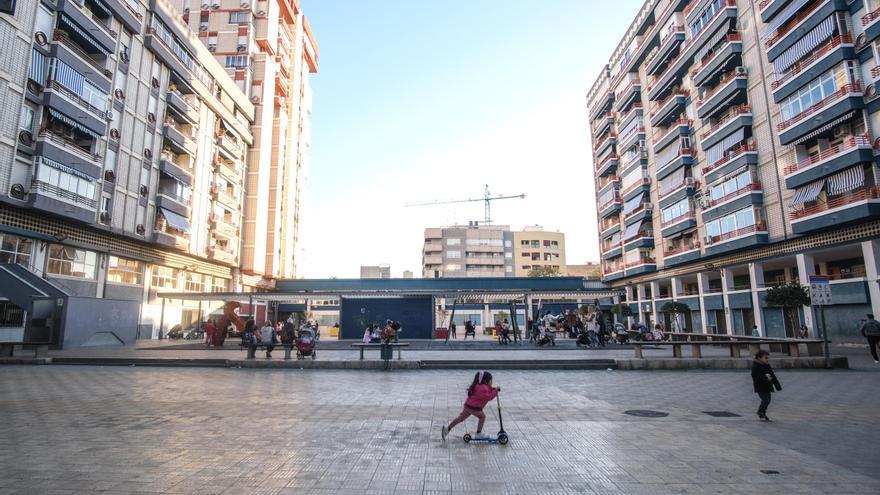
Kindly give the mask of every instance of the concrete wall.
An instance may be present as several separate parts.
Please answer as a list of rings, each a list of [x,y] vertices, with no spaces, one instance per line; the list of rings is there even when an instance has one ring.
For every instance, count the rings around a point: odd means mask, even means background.
[[[81,297],[70,297],[67,299],[61,343],[63,349],[75,349],[81,347],[88,347],[118,345],[133,345],[136,339],[138,328],[139,302]]]

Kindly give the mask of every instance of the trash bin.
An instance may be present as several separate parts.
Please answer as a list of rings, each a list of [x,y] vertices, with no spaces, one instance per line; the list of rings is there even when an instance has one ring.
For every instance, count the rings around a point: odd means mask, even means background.
[[[387,361],[393,359],[393,346],[389,344],[382,344],[380,351],[381,359]]]
[[[449,329],[440,327],[441,328],[435,328],[434,339],[445,340],[447,339],[448,335],[448,330]]]

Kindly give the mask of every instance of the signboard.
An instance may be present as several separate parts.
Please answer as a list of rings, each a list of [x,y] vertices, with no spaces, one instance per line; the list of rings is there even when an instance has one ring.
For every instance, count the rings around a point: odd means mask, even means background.
[[[817,306],[832,305],[832,298],[831,289],[828,277],[822,276],[809,276],[811,305]]]

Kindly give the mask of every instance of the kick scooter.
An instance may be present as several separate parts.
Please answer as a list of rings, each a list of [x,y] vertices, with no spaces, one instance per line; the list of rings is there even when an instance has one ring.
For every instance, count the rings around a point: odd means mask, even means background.
[[[488,436],[485,438],[480,438],[472,437],[470,433],[464,433],[463,439],[466,443],[477,442],[494,443],[498,443],[505,446],[509,440],[507,433],[504,430],[500,402],[500,397],[496,394],[496,398],[500,428],[498,434],[495,436]]]

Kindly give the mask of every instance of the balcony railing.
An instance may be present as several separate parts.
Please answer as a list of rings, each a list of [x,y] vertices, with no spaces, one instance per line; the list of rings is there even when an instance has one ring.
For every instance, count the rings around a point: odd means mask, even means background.
[[[757,180],[749,184],[748,184],[742,188],[725,195],[720,198],[713,200],[709,200],[709,208],[713,207],[724,202],[742,195],[747,192],[756,191],[762,190],[762,186],[761,182]]]
[[[755,143],[749,143],[740,146],[720,159],[706,167],[703,168],[703,173],[704,175],[721,166],[739,156],[745,153],[758,151]]]
[[[626,214],[625,219],[629,219],[638,214],[644,212],[649,212],[653,211],[653,205],[650,203],[641,203],[637,208]]]
[[[611,153],[599,162],[595,169],[597,171],[603,168],[609,161],[617,159],[619,160],[619,155],[615,153]]]
[[[711,54],[707,54],[701,61],[700,65],[694,69],[691,73],[692,76],[694,76],[702,70],[716,58],[721,50],[719,50]],[[727,34],[726,39],[726,43],[737,41],[742,41],[741,33],[737,32]]]
[[[844,85],[833,93],[794,116],[783,122],[777,124],[777,131],[782,131],[793,125],[798,121],[850,93],[857,93],[862,91],[861,84],[858,80],[855,83]]]
[[[85,108],[102,120],[107,118],[108,113],[106,109],[101,109],[95,106],[61,84],[51,79],[48,79],[46,87],[63,94],[67,98],[72,100],[79,105]]]
[[[614,182],[620,181],[620,177],[615,175],[611,175],[606,177],[600,178],[598,182],[598,186],[597,190],[601,190]]]
[[[861,19],[862,26],[867,26],[875,20],[880,17],[880,8],[879,8],[863,16]]]
[[[756,232],[766,232],[767,228],[766,224],[762,222],[759,222],[753,225],[711,237],[712,243],[724,241],[744,235]]]
[[[771,83],[771,89],[775,90],[783,84],[800,73],[803,70],[842,44],[852,44],[852,35],[849,34],[835,36],[822,46],[811,53],[811,55],[794,64],[789,71]]]
[[[817,0],[806,10],[802,11],[783,27],[778,28],[774,36],[765,41],[765,48],[769,49],[777,42],[790,32],[805,19],[807,18],[825,2],[825,0]]]
[[[640,87],[641,83],[638,78],[631,78],[627,85],[622,90],[615,93],[615,99],[619,99],[621,95],[627,94],[632,87],[639,85]]]
[[[639,102],[632,105],[628,111],[623,115],[619,121],[621,123],[629,121],[631,115],[635,112],[639,110],[643,109],[643,104]]]
[[[621,203],[620,197],[616,194],[612,196],[612,198],[599,205],[599,209],[600,211],[615,203]]]
[[[810,206],[791,212],[790,217],[793,220],[799,219],[818,214],[846,205],[871,199],[880,199],[880,187],[876,186],[868,186],[852,191],[831,199],[825,202]]]
[[[667,257],[673,256],[687,252],[695,250],[700,249],[700,242],[693,242],[689,244],[685,244],[675,247],[666,250],[665,255]]]
[[[49,194],[56,197],[61,198],[93,210],[96,208],[97,204],[96,200],[92,198],[88,198],[51,184],[34,179],[31,183],[31,189],[37,191]]]
[[[664,108],[667,104],[675,98],[684,96],[686,99],[689,95],[689,91],[685,90],[673,91],[666,99],[665,98],[662,102],[651,105],[653,106],[651,116],[652,118],[658,114],[660,110]]]
[[[678,216],[667,221],[661,222],[661,227],[666,227],[686,220],[691,219],[695,220],[695,213],[690,211]]]
[[[669,40],[673,38],[675,34],[685,32],[684,26],[673,26],[662,38],[659,45],[659,49],[654,53],[656,54],[646,61],[645,65],[649,65],[661,52],[664,52],[664,49]]]
[[[645,133],[645,128],[643,123],[639,123],[628,131],[625,135],[621,135],[619,139],[619,143],[626,143],[631,138],[636,135]]]
[[[658,199],[662,199],[665,197],[670,195],[683,187],[690,187],[699,189],[697,188],[701,187],[699,182],[694,181],[692,177],[687,177],[681,182],[677,184],[670,186],[666,189],[658,191]]]
[[[165,196],[177,202],[186,206],[190,206],[190,199],[185,198],[172,191],[159,189],[157,192],[157,195]]]
[[[595,149],[600,149],[605,145],[607,141],[613,138],[617,138],[618,136],[616,132],[610,132],[600,141],[596,144]]]
[[[635,183],[629,186],[620,193],[625,196],[628,193],[638,188],[650,185],[651,181],[649,177],[643,177]]]
[[[38,139],[50,141],[68,151],[92,162],[100,164],[103,158],[99,155],[90,153],[84,150],[73,142],[68,140],[63,137],[58,135],[47,129],[42,131],[38,135]]]
[[[742,115],[751,113],[752,111],[751,106],[745,104],[733,108],[728,115],[714,124],[705,132],[701,134],[701,139],[705,139],[715,132],[723,127],[736,118]]]
[[[784,173],[788,175],[812,166],[829,158],[856,148],[872,148],[871,136],[864,134],[856,136],[850,136],[841,143],[823,150],[816,154],[800,160],[796,163],[785,168]]]
[[[53,35],[53,41],[59,43],[76,54],[76,55],[95,68],[98,69],[98,73],[109,79],[110,77],[105,74],[106,66],[106,62],[103,63],[96,60],[89,54],[73,41],[70,39],[68,34],[62,30],[56,29]]]
[[[595,126],[596,130],[592,133],[594,137],[599,134],[598,130],[603,129],[606,127],[605,120],[608,119],[613,119],[615,113],[611,112],[608,112],[596,119],[597,123]]]
[[[721,91],[728,83],[735,79],[742,77],[747,77],[747,73],[735,70],[733,70],[722,78],[718,83],[718,84],[705,94],[704,94],[702,98],[697,101],[696,106],[700,107]]]
[[[606,276],[616,273],[618,273],[625,269],[623,268],[625,267],[620,266],[622,267],[610,268],[603,271],[603,275]]]
[[[656,262],[655,258],[647,257],[648,258],[643,258],[636,261],[630,262],[625,264],[623,268],[630,268],[647,264],[655,264]]]

